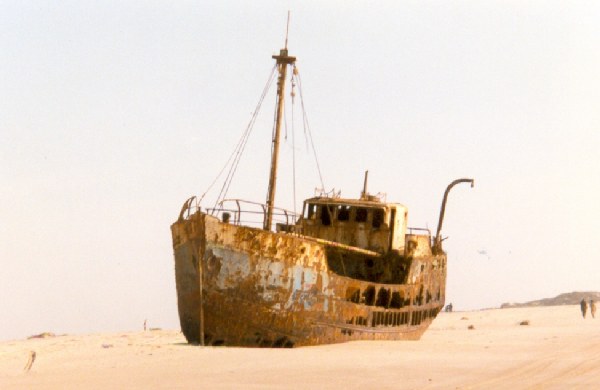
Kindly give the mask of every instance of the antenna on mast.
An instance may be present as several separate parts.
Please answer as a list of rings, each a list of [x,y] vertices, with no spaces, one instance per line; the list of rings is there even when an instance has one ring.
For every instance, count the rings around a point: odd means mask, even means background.
[[[285,50],[286,49],[287,49],[288,38],[289,28],[290,16],[290,12],[288,9],[288,15],[286,29]]]

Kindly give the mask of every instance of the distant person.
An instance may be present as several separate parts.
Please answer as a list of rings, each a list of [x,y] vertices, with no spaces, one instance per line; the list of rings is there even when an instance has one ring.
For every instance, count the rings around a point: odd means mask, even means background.
[[[590,308],[590,312],[593,318],[595,318],[596,309],[596,305],[594,301],[595,300],[590,300],[589,304]]]
[[[452,312],[453,308],[453,307],[452,303],[450,303],[445,307],[445,311],[448,312]]]
[[[581,310],[583,318],[585,319],[587,310],[587,304],[585,300],[586,299],[582,299],[580,303]]]

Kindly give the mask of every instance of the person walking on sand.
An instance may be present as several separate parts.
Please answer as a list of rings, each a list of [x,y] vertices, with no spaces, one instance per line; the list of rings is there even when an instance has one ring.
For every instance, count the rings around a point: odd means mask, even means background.
[[[585,300],[586,299],[582,299],[580,303],[581,310],[583,318],[585,319],[587,310],[587,304]]]
[[[596,305],[594,301],[595,300],[590,300],[589,304],[590,308],[590,312],[592,316],[592,318],[595,318],[596,309]]]

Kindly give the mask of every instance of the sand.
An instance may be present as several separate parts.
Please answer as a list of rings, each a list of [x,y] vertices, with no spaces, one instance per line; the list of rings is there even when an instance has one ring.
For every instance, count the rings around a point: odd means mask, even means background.
[[[240,388],[261,389],[287,388],[308,389],[316,388],[385,389],[455,389],[524,388],[547,389],[600,388],[600,318],[582,318],[578,306],[551,307],[500,309],[465,312],[441,313],[420,341],[392,342],[366,341],[291,349],[261,349],[189,346],[179,331],[159,330],[130,333],[79,335],[63,335],[41,339],[16,340],[0,342],[0,389],[110,389],[115,388],[138,389],[220,389]],[[36,351],[36,358],[29,372],[24,370],[31,351]],[[529,321],[529,325],[519,325],[523,321]]]

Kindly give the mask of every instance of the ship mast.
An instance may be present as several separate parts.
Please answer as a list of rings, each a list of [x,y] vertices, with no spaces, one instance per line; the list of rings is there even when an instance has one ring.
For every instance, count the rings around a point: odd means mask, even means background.
[[[287,65],[291,65],[295,63],[296,57],[288,56],[287,43],[287,30],[286,35],[285,48],[280,50],[279,55],[273,55],[272,58],[276,60],[278,70],[277,97],[277,105],[275,126],[272,141],[271,166],[268,191],[266,204],[267,208],[263,228],[265,230],[270,230],[272,223],[274,202],[275,198],[279,147],[281,124],[283,118],[284,104],[285,81],[287,70]],[[288,15],[288,28],[289,26],[289,13]]]

